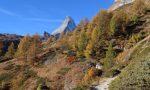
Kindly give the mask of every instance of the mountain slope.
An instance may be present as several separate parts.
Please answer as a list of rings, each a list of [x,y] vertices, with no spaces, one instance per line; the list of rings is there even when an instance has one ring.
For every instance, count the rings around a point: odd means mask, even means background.
[[[64,21],[59,28],[55,30],[52,34],[55,35],[59,34],[63,32],[66,33],[67,31],[72,32],[76,27],[76,25],[74,21],[71,17],[67,16],[66,17]]]
[[[150,71],[150,59],[149,59],[150,42],[149,43],[150,36],[148,36],[148,37],[144,39],[144,40],[140,45],[139,42],[135,48],[136,48],[136,49],[131,57],[129,65],[123,70],[122,69],[122,73],[110,84],[109,89],[112,90],[149,90],[150,86],[150,79],[149,75]]]
[[[134,0],[115,0],[114,4],[109,8],[109,11],[112,11],[120,7],[130,3],[134,2]]]

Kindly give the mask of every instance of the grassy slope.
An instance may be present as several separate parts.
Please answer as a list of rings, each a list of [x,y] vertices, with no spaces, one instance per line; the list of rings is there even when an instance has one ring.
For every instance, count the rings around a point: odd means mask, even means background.
[[[150,52],[149,54],[150,48],[150,43],[148,40],[146,41],[140,45],[141,46],[136,47],[136,49],[133,54],[130,60],[130,62],[128,66],[124,69],[117,79],[114,80],[109,87],[110,90],[149,90],[150,88]]]

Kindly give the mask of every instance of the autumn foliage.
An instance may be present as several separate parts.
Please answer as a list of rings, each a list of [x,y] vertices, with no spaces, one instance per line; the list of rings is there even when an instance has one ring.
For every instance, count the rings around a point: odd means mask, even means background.
[[[71,63],[75,62],[76,59],[75,56],[68,56],[67,58],[67,62],[66,60],[67,64],[73,64]]]
[[[95,77],[96,73],[95,74],[95,69],[94,68],[90,68],[85,75],[83,79],[83,83],[88,83],[91,79]]]

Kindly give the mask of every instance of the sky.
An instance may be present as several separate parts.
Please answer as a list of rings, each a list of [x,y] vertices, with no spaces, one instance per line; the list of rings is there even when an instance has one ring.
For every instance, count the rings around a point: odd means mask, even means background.
[[[67,15],[73,18],[76,24],[77,24],[83,19],[86,17],[89,18],[90,21],[94,15],[95,16],[101,9],[107,9],[111,6],[114,1],[112,0],[0,0],[0,33],[6,33],[24,35],[28,33],[28,34],[32,35],[35,33],[37,33],[41,34],[45,31],[51,33],[61,25],[61,24]]]

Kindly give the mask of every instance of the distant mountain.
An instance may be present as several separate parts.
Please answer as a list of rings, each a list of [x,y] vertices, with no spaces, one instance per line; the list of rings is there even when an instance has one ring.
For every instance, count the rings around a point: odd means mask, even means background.
[[[134,2],[136,0],[115,0],[114,4],[109,8],[109,11],[111,11],[115,10],[120,7],[127,4]]]
[[[45,40],[46,40],[50,37],[51,37],[50,33],[49,33],[45,31],[44,31],[42,39]]]
[[[10,44],[13,42],[16,48],[17,48],[17,47],[19,43],[21,38],[23,38],[23,36],[14,34],[0,34],[0,44],[3,44],[3,48],[2,49],[4,53],[6,52]]]
[[[54,35],[58,35],[63,32],[66,33],[67,31],[72,32],[76,27],[76,25],[74,21],[71,17],[67,16],[66,17],[64,21],[58,29],[54,30],[55,31],[51,34]]]

